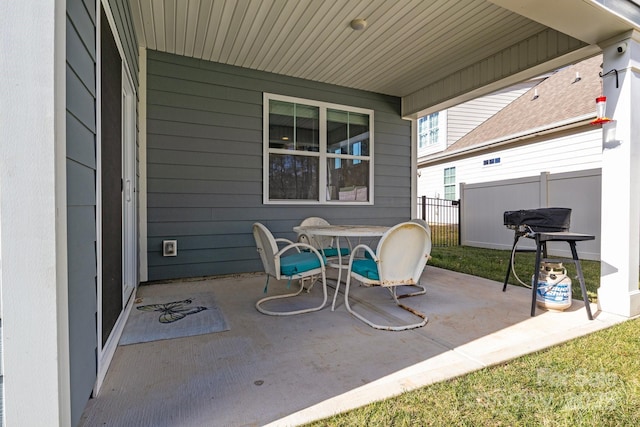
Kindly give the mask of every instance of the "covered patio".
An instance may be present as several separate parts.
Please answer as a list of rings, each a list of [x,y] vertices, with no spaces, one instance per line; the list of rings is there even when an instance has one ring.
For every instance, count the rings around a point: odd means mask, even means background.
[[[81,425],[228,426],[251,425],[290,426],[312,421],[416,388],[509,360],[621,322],[627,318],[599,311],[592,305],[595,319],[589,322],[582,301],[575,300],[570,308],[562,313],[538,309],[535,317],[529,317],[530,289],[510,286],[504,294],[501,283],[427,266],[421,280],[427,287],[427,294],[406,299],[406,304],[427,314],[429,321],[424,327],[408,331],[394,332],[375,330],[348,314],[340,297],[334,313],[329,306],[317,312],[288,317],[265,316],[254,309],[254,302],[263,296],[264,274],[250,274],[151,284],[138,288],[138,296],[188,294],[192,292],[208,292],[215,296],[229,324],[229,331],[118,347],[99,395],[88,402],[81,419]],[[352,303],[366,309],[378,296],[389,303],[389,297],[383,289],[356,288]],[[271,282],[271,292],[285,290],[286,284]],[[383,315],[392,320],[396,313],[387,310]],[[319,296],[320,288],[315,286],[310,297]]]
[[[4,126],[0,148],[0,247],[1,421],[7,425],[229,425],[296,424],[530,352],[639,314],[640,218],[637,121],[640,38],[640,8],[636,0],[522,0],[358,1],[116,0],[56,0],[52,2],[3,2],[0,40],[7,57],[2,88]],[[529,291],[518,288],[502,294],[500,284],[426,267],[427,294],[408,301],[431,318],[423,329],[394,333],[373,330],[347,314],[344,305],[295,318],[274,318],[260,315],[253,306],[263,287],[250,226],[258,220],[285,237],[304,217],[321,216],[336,224],[391,225],[415,217],[417,192],[416,138],[418,118],[598,54],[603,54],[602,92],[608,99],[605,111],[616,127],[603,142],[602,173],[601,283],[595,320],[589,322],[580,303],[565,313],[541,313],[529,318]],[[187,291],[195,287],[215,294],[232,328],[228,332],[118,347],[136,293]],[[276,114],[282,106],[317,112],[318,118],[306,121],[318,136],[312,151],[292,150],[311,167],[300,177],[313,177],[313,186],[297,185],[302,194],[270,197],[269,159],[287,157],[287,135],[269,134],[270,126],[289,114]],[[330,140],[322,127],[354,125],[362,137]],[[359,182],[330,181],[348,163]],[[167,241],[178,251],[165,256]],[[197,282],[191,277],[221,277]]]

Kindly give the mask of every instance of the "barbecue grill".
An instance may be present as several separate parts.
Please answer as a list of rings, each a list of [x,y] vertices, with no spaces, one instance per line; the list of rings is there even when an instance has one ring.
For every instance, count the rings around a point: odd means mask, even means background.
[[[540,264],[546,262],[561,262],[565,260],[547,258],[547,242],[565,242],[569,244],[572,255],[572,260],[576,267],[578,277],[588,318],[593,319],[590,308],[583,276],[576,248],[576,241],[594,240],[596,237],[592,235],[569,232],[570,224],[571,208],[540,208],[527,210],[507,211],[503,214],[504,225],[508,228],[513,229],[515,233],[511,256],[503,286],[505,292],[513,265],[516,251],[525,252],[536,252],[536,260],[533,272],[531,316],[535,315],[536,299],[538,284],[537,275],[540,269]],[[536,240],[536,250],[516,250],[519,239],[524,236]],[[516,277],[519,281],[526,286],[520,279]]]
[[[524,210],[510,211],[504,212],[504,225],[512,229],[522,232],[548,232],[569,231],[570,225],[571,208],[555,208],[544,208]]]

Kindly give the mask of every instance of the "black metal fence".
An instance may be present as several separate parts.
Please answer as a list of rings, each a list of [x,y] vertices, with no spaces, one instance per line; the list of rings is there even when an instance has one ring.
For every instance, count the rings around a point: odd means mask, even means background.
[[[418,201],[418,206],[421,218],[427,221],[431,229],[432,246],[455,246],[461,244],[460,227],[460,200],[449,200],[437,198],[429,198],[425,196],[421,196]]]

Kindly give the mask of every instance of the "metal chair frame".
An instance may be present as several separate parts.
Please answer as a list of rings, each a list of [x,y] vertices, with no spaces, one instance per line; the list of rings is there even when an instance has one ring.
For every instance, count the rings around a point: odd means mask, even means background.
[[[396,287],[406,285],[417,286],[421,275],[428,259],[431,247],[431,242],[426,229],[420,225],[413,222],[405,222],[397,225],[388,230],[381,238],[375,251],[368,246],[363,244],[356,246],[350,255],[345,290],[345,306],[350,313],[373,328],[384,330],[398,331],[422,327],[428,322],[428,318],[422,313],[399,302]],[[396,305],[421,319],[419,322],[398,326],[377,324],[353,310],[349,302],[350,287],[352,277],[367,286],[380,286],[388,289]],[[364,276],[353,271],[353,263],[359,250],[367,252],[376,264],[379,278],[375,280]]]
[[[264,292],[267,293],[269,278],[273,277],[277,280],[288,279],[289,283],[293,280],[300,280],[300,287],[296,292],[262,298],[255,305],[257,310],[264,314],[278,316],[296,315],[320,310],[325,307],[328,298],[326,276],[326,260],[314,247],[306,243],[296,243],[284,238],[275,238],[265,225],[259,223],[253,223],[253,233],[256,244],[267,278]],[[306,290],[309,292],[317,276],[321,277],[323,297],[322,303],[316,306],[304,309],[288,311],[275,311],[264,308],[263,304],[268,301],[299,296],[304,289],[305,279],[311,279],[311,284]],[[285,257],[287,252],[293,251],[300,253],[302,248],[316,255],[320,262],[320,267],[289,275],[283,274],[281,270],[281,259]],[[286,245],[279,250],[278,244]]]

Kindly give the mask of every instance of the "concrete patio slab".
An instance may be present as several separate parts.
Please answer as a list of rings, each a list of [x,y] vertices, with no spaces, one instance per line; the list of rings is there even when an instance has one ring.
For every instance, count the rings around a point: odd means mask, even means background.
[[[264,278],[262,274],[236,276],[140,286],[138,295],[175,295],[177,291],[213,293],[229,323],[230,331],[118,347],[100,393],[88,403],[81,420],[81,426],[289,426],[298,425],[407,391],[518,357],[618,323],[627,319],[599,312],[593,304],[594,320],[588,321],[583,302],[577,301],[565,312],[537,311],[536,317],[529,317],[531,290],[511,286],[503,293],[501,283],[427,266],[423,278],[428,294],[404,299],[404,303],[427,314],[430,321],[422,328],[399,332],[375,330],[347,313],[341,298],[334,312],[329,307],[317,312],[288,317],[265,316],[256,311],[254,304],[263,294]],[[372,305],[386,307],[376,313],[390,321],[403,321],[385,290],[355,287],[352,306],[374,313]],[[269,292],[285,291],[286,283],[272,281]],[[304,298],[321,298],[320,288],[317,284]]]

